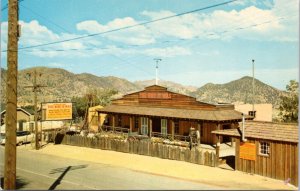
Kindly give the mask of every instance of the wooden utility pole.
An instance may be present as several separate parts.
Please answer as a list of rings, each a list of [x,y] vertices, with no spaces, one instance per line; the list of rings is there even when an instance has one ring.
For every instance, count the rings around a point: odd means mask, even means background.
[[[8,67],[7,76],[7,81],[6,96],[7,100],[6,111],[6,125],[5,132],[6,136],[5,151],[4,177],[4,190],[16,190],[16,138],[17,116],[17,87],[18,65],[18,0],[8,0],[8,35],[7,58],[7,69]]]
[[[37,92],[36,77],[37,73],[35,69],[34,71],[34,82],[33,87],[34,85],[33,89],[34,93],[34,113],[35,129],[35,149],[38,150],[39,148],[38,130],[38,126],[37,119],[38,118],[37,113]]]
[[[37,84],[37,78],[38,72],[37,74],[36,68],[33,73],[33,86],[25,86],[25,88],[33,88],[34,96],[34,113],[35,129],[35,149],[38,150],[40,145],[39,144],[39,138],[38,133],[39,135],[38,127],[38,123],[37,106],[37,93],[40,89],[42,87],[47,87],[39,84]],[[31,77],[31,74],[29,73],[26,74],[30,77]],[[41,75],[40,73],[39,75]],[[42,108],[41,109],[42,111]]]

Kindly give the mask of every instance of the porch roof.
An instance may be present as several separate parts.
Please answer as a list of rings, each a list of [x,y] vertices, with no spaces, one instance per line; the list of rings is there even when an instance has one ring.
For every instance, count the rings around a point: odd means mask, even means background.
[[[99,109],[97,109],[98,112],[103,113],[127,114],[132,115],[154,116],[159,117],[178,118],[187,119],[199,120],[218,121],[225,121],[236,120],[240,121],[242,118],[242,113],[234,110],[204,110],[186,109],[168,108],[154,107],[132,106],[109,105],[109,106]],[[250,115],[245,118],[252,119]]]
[[[283,141],[288,142],[292,142],[296,143],[299,141],[298,138],[298,125],[294,124],[284,124],[268,122],[248,121],[245,124],[245,138],[252,138],[270,140]],[[217,130],[211,132],[218,135],[225,135],[229,136],[240,137],[241,135],[241,130],[242,129],[238,128],[237,129],[233,129]],[[240,126],[241,128],[241,123]]]

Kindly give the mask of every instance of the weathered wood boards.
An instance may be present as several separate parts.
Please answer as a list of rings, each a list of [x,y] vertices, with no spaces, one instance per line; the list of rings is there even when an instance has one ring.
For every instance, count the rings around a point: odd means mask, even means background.
[[[175,160],[184,161],[197,164],[209,166],[216,166],[215,153],[213,152],[203,151],[197,148],[194,148],[191,150],[188,148],[183,147],[151,142],[148,140],[134,140],[130,141],[106,137],[90,138],[76,135],[70,136],[72,135],[65,135],[63,139],[62,144],[84,147],[94,148],[98,149],[118,151],[119,152],[130,153],[144,155],[161,158]]]
[[[298,187],[298,143],[292,143],[280,141],[269,141],[270,145],[270,151],[268,156],[259,154],[259,143],[260,139],[248,139],[248,144],[255,144],[256,154],[255,160],[246,159],[240,156],[241,150],[240,139],[236,139],[236,157],[235,162],[236,170],[268,177],[285,181],[286,183],[290,183]]]

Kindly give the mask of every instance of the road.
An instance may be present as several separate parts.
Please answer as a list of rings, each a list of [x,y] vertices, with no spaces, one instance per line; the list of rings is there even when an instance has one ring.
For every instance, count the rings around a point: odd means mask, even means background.
[[[179,179],[139,172],[124,168],[105,164],[88,162],[79,160],[62,158],[63,157],[54,157],[49,155],[36,152],[31,152],[24,149],[17,148],[17,189],[33,190],[40,189],[47,190],[74,189],[79,190],[94,189],[98,190],[103,189],[131,189],[165,189],[188,190],[196,190],[203,189],[207,190],[214,189],[221,189],[223,188]],[[0,169],[1,177],[3,177],[4,159],[5,158],[0,156]],[[0,145],[0,155],[4,156],[4,147]]]

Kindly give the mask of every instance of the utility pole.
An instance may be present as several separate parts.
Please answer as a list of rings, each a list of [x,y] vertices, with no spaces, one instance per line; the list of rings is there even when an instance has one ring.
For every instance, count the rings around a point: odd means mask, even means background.
[[[36,68],[33,73],[33,86],[25,86],[25,88],[33,88],[34,96],[34,113],[35,129],[35,149],[38,150],[39,148],[39,138],[38,133],[39,135],[38,127],[38,123],[37,106],[37,93],[40,89],[42,87],[46,87],[39,84],[37,84],[37,78],[38,72],[37,74]],[[29,73],[26,74],[30,79],[31,75],[30,73]],[[40,76],[42,75],[40,74],[39,74]],[[42,111],[42,108],[41,109]]]
[[[254,61],[256,60],[252,59],[252,76],[253,74],[252,83],[252,108],[253,116],[255,116],[254,111],[254,96],[255,98],[254,91]]]
[[[17,87],[18,65],[18,28],[18,0],[8,0],[8,34],[7,57],[7,69],[8,67],[7,76],[7,81],[6,96],[7,100],[6,111],[6,126],[5,130],[6,138],[5,148],[4,181],[4,190],[16,190],[16,138],[17,116]]]
[[[158,62],[163,60],[159,58],[155,58],[154,60],[156,61],[156,83],[154,84],[158,85]]]

